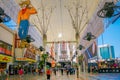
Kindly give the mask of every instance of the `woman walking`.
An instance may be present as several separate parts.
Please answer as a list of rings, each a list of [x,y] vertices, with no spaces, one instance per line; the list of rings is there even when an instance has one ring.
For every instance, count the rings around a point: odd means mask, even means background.
[[[23,80],[23,76],[24,72],[22,68],[20,70],[19,68],[18,74],[19,72],[20,80]]]

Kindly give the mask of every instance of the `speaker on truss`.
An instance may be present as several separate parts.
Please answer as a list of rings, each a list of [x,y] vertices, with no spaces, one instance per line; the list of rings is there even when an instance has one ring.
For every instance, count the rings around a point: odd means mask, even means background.
[[[110,17],[115,16],[117,15],[120,14],[120,12],[119,12],[120,11],[120,6],[115,5],[114,2],[105,2],[104,7],[97,12],[97,15],[102,18],[110,18]],[[119,11],[118,11],[119,10]],[[115,12],[116,11],[116,12]]]
[[[11,19],[8,15],[4,13],[4,11],[0,6],[0,23],[3,22],[7,22],[11,20]]]
[[[83,39],[89,41],[96,38],[94,35],[93,36],[91,32],[88,32],[84,38],[83,36]]]
[[[77,49],[81,50],[85,48],[83,45],[79,45]]]
[[[26,40],[28,43],[36,41],[29,35],[27,35]]]
[[[40,51],[44,51],[45,50],[41,45],[39,48]]]

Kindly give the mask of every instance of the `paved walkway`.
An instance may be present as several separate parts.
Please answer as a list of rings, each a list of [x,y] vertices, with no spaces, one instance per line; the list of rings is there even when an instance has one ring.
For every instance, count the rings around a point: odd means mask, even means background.
[[[82,73],[80,74],[80,78],[76,78],[78,77],[75,75],[69,75],[67,76],[64,72],[64,75],[61,75],[58,71],[57,75],[52,74],[51,76],[51,80],[120,80],[120,73],[110,73],[106,74],[108,73],[104,74],[105,73],[99,74],[94,74]],[[23,76],[23,80],[46,80],[46,76],[44,75],[36,75],[30,74],[26,74]],[[20,79],[18,75],[13,75],[9,77],[8,80],[20,80]]]
[[[51,79],[52,80],[86,80],[88,79],[83,79],[82,77],[78,79],[76,76],[77,75],[66,75],[64,72],[64,75],[61,75],[58,71],[57,75],[54,75],[52,72]],[[45,75],[41,75],[35,74],[37,75],[30,74],[26,74],[23,76],[23,80],[46,80],[46,76]],[[8,80],[20,80],[19,76],[17,75],[11,75],[13,76],[9,76]]]

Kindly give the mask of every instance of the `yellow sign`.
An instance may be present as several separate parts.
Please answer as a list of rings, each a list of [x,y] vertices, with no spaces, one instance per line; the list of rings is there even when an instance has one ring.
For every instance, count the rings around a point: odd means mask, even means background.
[[[11,62],[12,61],[12,57],[3,55],[0,55],[0,62]]]
[[[27,58],[27,61],[32,62],[36,62],[36,60],[31,59]]]
[[[31,62],[35,62],[37,61],[32,59],[26,58],[16,58],[17,61],[26,61]]]
[[[26,58],[16,58],[17,61],[26,61]]]

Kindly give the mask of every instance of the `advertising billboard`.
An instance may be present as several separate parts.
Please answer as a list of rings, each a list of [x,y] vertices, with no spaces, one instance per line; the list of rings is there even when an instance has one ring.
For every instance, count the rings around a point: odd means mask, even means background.
[[[87,59],[93,58],[93,57],[97,56],[97,46],[96,42],[92,42],[94,43],[91,45],[89,45],[91,46],[86,49],[84,54]]]

